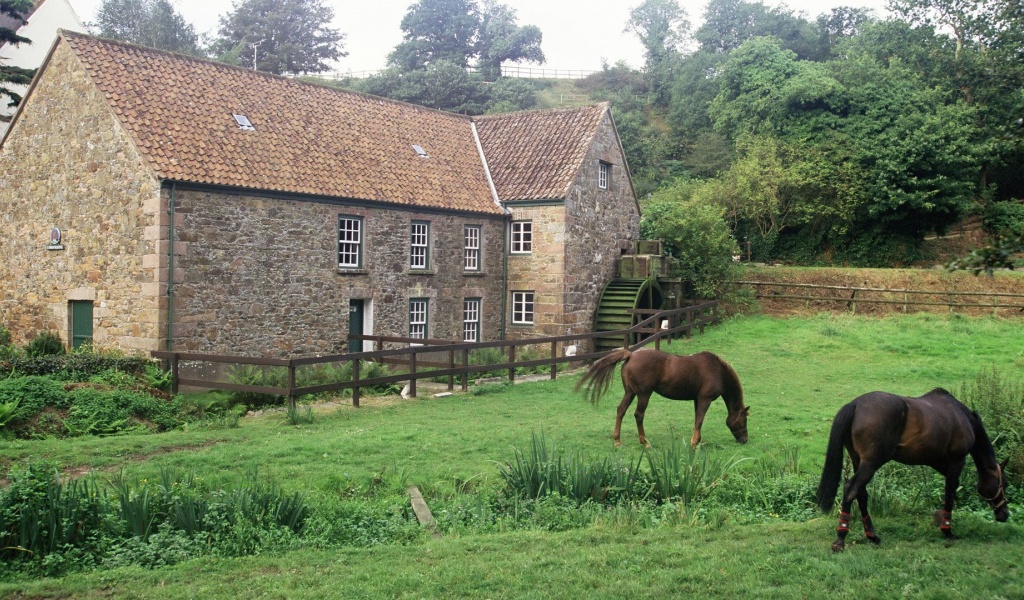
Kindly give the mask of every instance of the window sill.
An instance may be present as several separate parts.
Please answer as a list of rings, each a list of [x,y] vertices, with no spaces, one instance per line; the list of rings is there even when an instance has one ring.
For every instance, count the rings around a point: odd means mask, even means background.
[[[463,277],[486,277],[487,273],[482,271],[463,271]]]
[[[532,256],[532,252],[516,252],[512,253],[509,253],[509,257],[513,258],[518,257],[528,257]]]
[[[353,275],[367,275],[368,273],[367,269],[355,268],[337,268],[337,274],[346,276]]]
[[[529,328],[533,328],[536,324],[531,322],[532,323],[512,323],[511,326],[513,328],[522,328],[524,329]]]
[[[422,276],[432,276],[436,274],[435,270],[429,269],[407,269],[406,273],[407,275]]]

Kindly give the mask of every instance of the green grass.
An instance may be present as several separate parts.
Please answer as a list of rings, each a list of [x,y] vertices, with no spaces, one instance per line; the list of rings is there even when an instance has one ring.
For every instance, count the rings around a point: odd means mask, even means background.
[[[875,526],[884,541],[880,549],[861,543],[857,531],[845,555],[832,556],[833,518],[817,515],[799,522],[773,517],[768,508],[756,520],[718,511],[711,519],[692,515],[642,528],[626,508],[597,517],[597,525],[566,532],[456,533],[403,546],[302,551],[241,559],[206,558],[156,570],[120,569],[78,574],[55,580],[0,584],[0,597],[308,597],[660,597],[698,594],[709,597],[896,597],[1023,596],[1024,584],[1016,559],[1024,533],[1014,516],[1008,524],[995,524],[989,515],[956,512],[954,528],[961,539],[948,547],[930,521],[929,511],[876,516]],[[360,408],[342,407],[319,412],[312,424],[288,425],[283,411],[242,419],[238,428],[61,440],[11,441],[0,446],[0,473],[25,460],[56,460],[65,470],[156,479],[165,468],[196,472],[211,486],[236,482],[254,469],[286,491],[304,491],[314,504],[364,491],[381,481],[397,499],[404,484],[417,484],[434,510],[462,494],[482,493],[501,485],[498,464],[513,460],[514,449],[528,447],[533,433],[541,433],[552,444],[598,461],[607,457],[633,464],[642,456],[631,417],[623,421],[623,447],[614,450],[610,433],[622,386],[615,380],[608,395],[595,407],[573,390],[577,375],[499,388],[492,393],[428,397]],[[823,315],[797,319],[737,317],[690,340],[662,346],[675,353],[716,352],[738,371],[750,410],[750,443],[738,446],[725,426],[726,406],[716,400],[703,427],[704,449],[719,460],[746,459],[735,468],[752,478],[766,477],[762,456],[774,455],[799,464],[800,476],[816,484],[832,417],[841,405],[873,389],[917,396],[939,386],[952,390],[992,367],[1011,377],[1024,378],[1024,342],[1019,321],[915,315],[884,318]],[[690,437],[693,403],[653,398],[644,425],[655,449]],[[977,496],[972,489],[963,489],[961,497]],[[1011,510],[1021,501],[1011,496]]]

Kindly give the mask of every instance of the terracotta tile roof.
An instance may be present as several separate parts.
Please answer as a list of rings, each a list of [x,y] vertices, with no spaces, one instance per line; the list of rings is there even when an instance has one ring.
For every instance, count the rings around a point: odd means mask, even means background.
[[[60,43],[66,43],[79,59],[160,179],[322,196],[383,201],[399,204],[494,213],[502,212],[494,202],[472,132],[470,118],[360,94],[64,31]],[[256,131],[242,130],[232,115],[246,115]],[[422,159],[411,146],[420,145],[430,157]]]
[[[520,112],[480,117],[476,118],[478,132],[498,195],[503,201],[565,198],[608,107],[606,103],[579,108]]]

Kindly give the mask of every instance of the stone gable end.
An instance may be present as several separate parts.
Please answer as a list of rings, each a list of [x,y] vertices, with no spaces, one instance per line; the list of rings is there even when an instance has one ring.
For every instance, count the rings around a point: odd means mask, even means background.
[[[159,200],[159,183],[142,161],[135,147],[76,58],[63,44],[59,44],[28,97],[0,151],[0,268],[4,285],[0,287],[0,315],[17,342],[23,343],[40,330],[53,330],[68,340],[68,301],[83,300],[94,302],[94,346],[144,350],[156,349],[161,334],[158,294],[164,248],[160,244],[163,214]],[[47,250],[52,227],[61,229],[63,250]]]

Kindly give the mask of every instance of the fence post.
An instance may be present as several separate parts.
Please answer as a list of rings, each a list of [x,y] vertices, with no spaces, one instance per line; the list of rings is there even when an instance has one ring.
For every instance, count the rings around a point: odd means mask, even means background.
[[[514,383],[515,379],[515,369],[514,362],[515,364],[516,346],[513,344],[508,347],[508,362],[513,365],[509,369],[509,379],[510,383]]]
[[[551,356],[552,360],[550,370],[550,380],[556,380],[557,366],[556,357],[557,359],[557,343],[553,341],[551,343]]]
[[[410,397],[415,398],[417,395],[416,388],[417,378],[415,377],[417,370],[417,358],[418,352],[411,353],[410,366],[410,373],[412,376],[410,379]]]
[[[449,350],[449,370],[454,370],[455,362],[455,357],[454,359],[455,351],[453,350]],[[449,373],[448,378],[448,382],[447,391],[450,392],[454,390],[454,373]]]
[[[468,357],[469,353],[469,348],[464,348],[462,352],[462,365],[463,369],[461,377],[461,386],[462,392],[468,392],[468,369],[469,361]]]
[[[172,379],[171,388],[171,393],[175,396],[178,392],[179,370],[179,356],[177,352],[173,352],[171,360],[171,375]]]
[[[288,363],[288,374],[287,378],[288,392],[288,398],[289,408],[294,410],[296,406],[296,396],[295,392],[296,380],[296,370],[293,361],[290,359]]]
[[[360,404],[360,387],[358,384],[360,377],[360,361],[357,359],[353,361],[352,376],[352,380],[356,385],[353,389],[353,407],[358,408]]]

